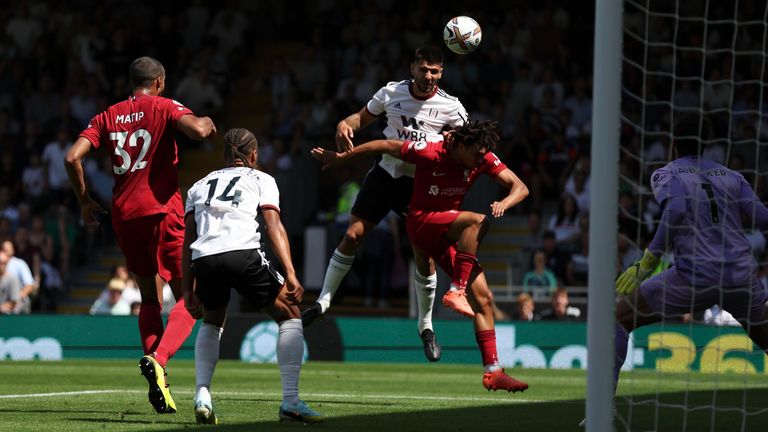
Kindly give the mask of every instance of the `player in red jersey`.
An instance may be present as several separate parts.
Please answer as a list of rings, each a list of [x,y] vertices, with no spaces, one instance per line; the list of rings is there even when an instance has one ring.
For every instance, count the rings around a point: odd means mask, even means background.
[[[494,307],[493,297],[476,256],[477,249],[490,224],[485,215],[459,209],[470,187],[482,173],[488,175],[510,191],[503,200],[490,203],[491,214],[498,218],[508,209],[522,201],[529,193],[524,183],[491,152],[499,140],[495,122],[481,121],[466,124],[446,133],[443,141],[432,142],[420,141],[376,140],[358,146],[342,154],[318,148],[312,149],[312,155],[327,166],[338,165],[358,155],[369,154],[386,154],[399,158],[416,166],[412,196],[406,221],[408,233],[415,247],[434,259],[453,278],[448,296],[444,298],[444,304],[465,315],[473,317],[477,343],[480,349],[485,370],[482,383],[488,389],[503,389],[514,392],[527,389],[528,385],[507,375],[498,362],[493,311]],[[466,296],[471,307],[469,311],[459,308],[462,303],[454,300]]]
[[[176,130],[195,140],[203,140],[217,133],[211,118],[195,116],[191,110],[174,100],[160,97],[165,87],[165,70],[160,62],[150,57],[140,57],[132,62],[129,69],[129,79],[134,91],[128,99],[113,105],[94,117],[67,154],[65,163],[70,181],[80,202],[83,221],[88,225],[98,225],[98,216],[106,213],[102,207],[90,197],[86,187],[82,160],[91,149],[105,146],[111,150],[115,183],[113,191],[112,220],[118,243],[125,257],[128,269],[135,275],[142,297],[139,319],[139,328],[145,355],[138,365],[149,383],[149,399],[157,413],[174,413],[176,409],[165,378],[165,366],[189,335],[195,321],[185,308],[181,290],[181,254],[184,237],[183,206],[179,190],[177,146],[174,136]],[[161,315],[163,280],[170,284],[177,302],[170,314],[165,332]]]

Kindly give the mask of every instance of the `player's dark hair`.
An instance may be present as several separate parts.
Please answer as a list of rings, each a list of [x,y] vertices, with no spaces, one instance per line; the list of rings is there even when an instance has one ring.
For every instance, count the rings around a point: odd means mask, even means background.
[[[228,131],[224,137],[224,155],[226,163],[230,166],[247,166],[253,168],[257,167],[248,165],[248,157],[253,150],[258,148],[258,143],[254,134],[246,128],[233,128]]]
[[[151,57],[146,56],[135,59],[129,67],[129,79],[130,83],[133,88],[144,87],[150,86],[154,80],[162,76],[165,76],[165,70],[161,62]]]
[[[442,65],[444,61],[444,57],[442,51],[438,47],[434,46],[425,46],[416,49],[414,56],[413,63],[420,63],[421,61],[425,61],[430,64],[438,64]]]
[[[453,142],[461,145],[465,147],[469,147],[477,144],[488,151],[493,150],[500,140],[497,127],[498,122],[486,120],[486,121],[477,120],[468,122],[461,126],[454,129],[452,137]]]
[[[694,115],[685,115],[678,118],[675,122],[673,130],[673,144],[678,153],[678,157],[697,155],[699,154],[701,133],[698,116]]]

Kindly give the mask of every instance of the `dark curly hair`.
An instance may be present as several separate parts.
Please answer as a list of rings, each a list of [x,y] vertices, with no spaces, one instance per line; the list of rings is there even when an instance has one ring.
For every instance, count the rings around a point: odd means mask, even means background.
[[[469,147],[478,144],[487,151],[491,151],[496,147],[500,140],[499,134],[497,129],[498,123],[495,121],[471,121],[453,130],[452,141],[465,147]]]
[[[253,150],[258,148],[258,143],[254,134],[246,128],[233,128],[228,131],[224,137],[224,155],[226,163],[231,166],[248,166],[248,157]],[[256,168],[254,166],[250,168]]]

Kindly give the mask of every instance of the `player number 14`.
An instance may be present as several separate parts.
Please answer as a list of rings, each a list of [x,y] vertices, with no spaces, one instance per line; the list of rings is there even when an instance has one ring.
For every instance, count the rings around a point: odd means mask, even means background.
[[[116,175],[127,173],[130,167],[130,172],[146,168],[147,163],[144,159],[151,143],[151,134],[145,129],[138,129],[132,133],[126,132],[110,132],[110,139],[117,142],[115,147],[114,154],[122,159],[121,166],[113,165],[113,170]],[[136,147],[140,138],[143,142],[138,156],[132,167],[132,159],[130,155],[124,147],[127,140],[129,147]]]

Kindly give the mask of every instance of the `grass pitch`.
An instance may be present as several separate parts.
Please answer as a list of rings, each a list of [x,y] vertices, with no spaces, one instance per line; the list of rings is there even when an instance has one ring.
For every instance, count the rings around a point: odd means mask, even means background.
[[[327,416],[326,424],[312,427],[329,431],[557,431],[582,430],[577,424],[584,416],[586,372],[570,370],[507,370],[514,377],[527,381],[531,387],[525,393],[487,392],[481,385],[482,370],[476,366],[432,364],[394,364],[309,362],[302,370],[300,394],[311,407]],[[171,387],[179,412],[173,415],[155,415],[146,397],[146,381],[140,376],[136,361],[115,360],[107,361],[70,360],[61,362],[0,362],[0,431],[180,431],[198,428],[221,431],[298,431],[305,426],[294,423],[277,423],[281,392],[277,366],[220,361],[215,375],[212,390],[215,408],[222,424],[215,426],[197,426],[193,417],[194,366],[192,361],[173,360],[169,369]],[[616,430],[702,431],[763,430],[768,422],[768,375],[749,375],[658,374],[654,372],[631,372],[623,375],[617,405],[620,420],[616,422]]]

